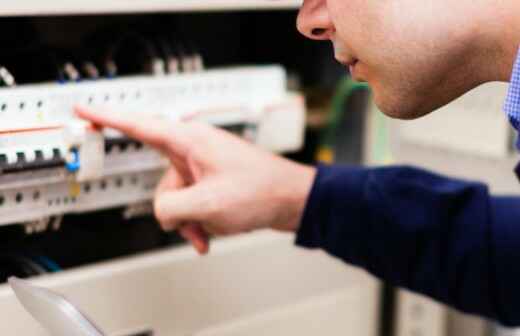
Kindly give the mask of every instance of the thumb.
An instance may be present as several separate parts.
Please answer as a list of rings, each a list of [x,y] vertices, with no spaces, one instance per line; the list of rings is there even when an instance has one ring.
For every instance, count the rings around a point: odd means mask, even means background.
[[[177,230],[183,223],[190,222],[199,222],[205,220],[210,210],[207,201],[207,193],[202,190],[199,183],[188,187],[176,190],[165,191],[157,194],[154,203],[154,210],[157,218],[164,230]]]

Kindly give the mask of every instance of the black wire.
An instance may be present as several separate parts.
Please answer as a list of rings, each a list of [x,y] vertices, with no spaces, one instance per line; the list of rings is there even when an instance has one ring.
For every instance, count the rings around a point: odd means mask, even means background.
[[[0,265],[1,275],[6,279],[1,279],[6,281],[8,277],[12,276],[16,276],[22,278],[29,278],[27,277],[38,275],[38,273],[26,263],[17,259],[11,255],[0,256]]]
[[[32,275],[40,275],[48,273],[46,269],[34,261],[27,257],[23,256],[13,256],[13,259],[22,264],[26,265],[26,267],[30,269],[32,273]]]
[[[64,73],[60,69],[60,65],[58,53],[55,49],[47,46],[24,53],[8,55],[0,52],[0,62],[11,71],[16,78],[17,84],[27,84],[54,81],[65,81]]]
[[[137,32],[128,32],[122,36],[117,40],[110,44],[103,58],[103,64],[107,64],[112,61],[117,67],[117,74],[121,75],[145,73],[151,73],[153,70],[153,63],[155,59],[159,57],[156,49],[152,42]],[[133,59],[129,56],[141,56],[141,59]],[[133,49],[133,55],[131,51]]]
[[[155,44],[160,53],[160,54],[164,61],[166,70],[169,73],[178,73],[180,70],[179,58],[174,52],[169,42],[164,36],[159,36],[154,38]]]

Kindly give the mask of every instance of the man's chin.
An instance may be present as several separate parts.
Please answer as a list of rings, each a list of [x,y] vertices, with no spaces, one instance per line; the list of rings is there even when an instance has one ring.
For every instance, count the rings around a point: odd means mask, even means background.
[[[425,105],[421,104],[417,104],[410,99],[403,98],[395,95],[391,98],[379,97],[375,91],[374,96],[374,103],[378,106],[379,110],[387,116],[391,118],[405,120],[411,120],[419,118],[428,114],[432,111],[428,108],[425,108]]]

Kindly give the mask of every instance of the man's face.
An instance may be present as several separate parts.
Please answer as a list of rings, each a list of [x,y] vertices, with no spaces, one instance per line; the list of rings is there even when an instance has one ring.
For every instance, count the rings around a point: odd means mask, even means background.
[[[350,68],[354,79],[368,82],[372,88],[376,104],[389,116],[407,119],[419,117],[451,101],[484,81],[478,64],[476,48],[478,43],[478,23],[473,12],[475,0],[305,0],[298,18],[298,30],[312,39],[331,40],[334,46],[336,59]]]

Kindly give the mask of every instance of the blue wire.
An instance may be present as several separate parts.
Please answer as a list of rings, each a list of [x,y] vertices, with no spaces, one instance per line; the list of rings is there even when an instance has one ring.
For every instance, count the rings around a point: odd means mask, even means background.
[[[52,260],[44,256],[36,256],[35,259],[51,272],[57,272],[62,271],[61,267],[55,262]]]

